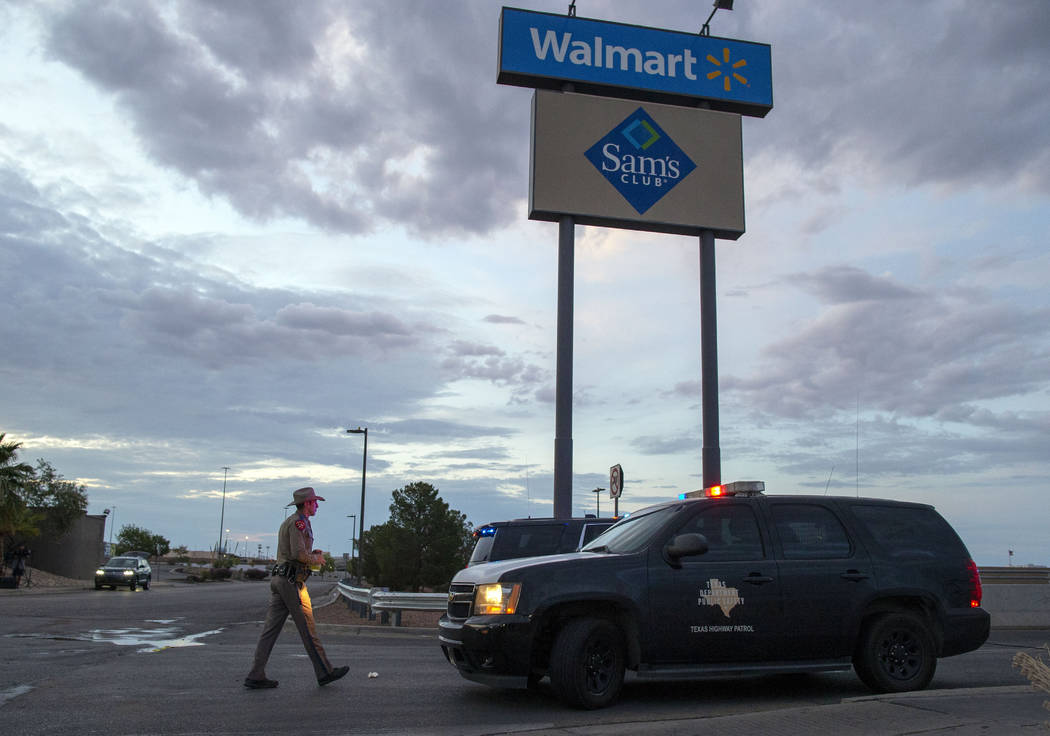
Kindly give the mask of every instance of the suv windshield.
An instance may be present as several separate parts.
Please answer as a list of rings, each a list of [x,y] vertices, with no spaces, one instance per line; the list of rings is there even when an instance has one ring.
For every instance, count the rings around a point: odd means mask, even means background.
[[[117,557],[110,560],[106,565],[113,567],[136,567],[138,563],[138,558]]]
[[[681,506],[663,506],[650,511],[634,514],[611,527],[593,541],[583,547],[580,551],[589,552],[633,553],[645,548],[655,533],[661,528],[680,510]]]

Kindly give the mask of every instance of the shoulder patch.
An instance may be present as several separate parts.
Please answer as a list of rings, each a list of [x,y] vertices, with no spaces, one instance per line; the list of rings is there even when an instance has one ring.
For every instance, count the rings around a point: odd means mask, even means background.
[[[299,519],[295,521],[295,526],[299,531],[303,531],[306,527],[306,525],[304,521],[300,519]]]

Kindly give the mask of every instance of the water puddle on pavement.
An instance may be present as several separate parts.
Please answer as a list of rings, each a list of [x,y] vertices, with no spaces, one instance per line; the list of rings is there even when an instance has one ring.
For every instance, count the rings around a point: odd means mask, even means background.
[[[116,629],[95,629],[82,634],[59,635],[38,633],[22,634],[7,634],[4,638],[36,638],[69,641],[107,642],[119,646],[129,646],[138,647],[137,653],[155,653],[167,649],[194,646],[202,646],[204,637],[220,633],[223,629],[219,629],[181,636],[183,630],[176,626],[167,625],[153,628],[144,628],[132,627]],[[152,620],[145,623],[156,623],[171,624],[176,620]]]

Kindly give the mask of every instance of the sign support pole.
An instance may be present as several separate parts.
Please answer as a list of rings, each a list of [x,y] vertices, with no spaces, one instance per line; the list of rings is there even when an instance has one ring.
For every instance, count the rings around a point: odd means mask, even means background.
[[[572,422],[574,275],[574,233],[575,221],[572,216],[564,215],[559,220],[557,332],[554,483],[554,517],[559,519],[572,517],[572,471],[573,455]]]
[[[700,292],[701,314],[702,428],[702,480],[704,489],[721,483],[718,389],[717,334],[715,262],[715,240],[713,231],[705,228],[700,235]]]

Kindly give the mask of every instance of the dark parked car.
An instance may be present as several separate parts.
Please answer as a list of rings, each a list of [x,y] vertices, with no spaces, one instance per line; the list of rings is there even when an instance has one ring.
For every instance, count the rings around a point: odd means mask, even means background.
[[[101,567],[96,570],[95,577],[95,590],[100,589],[104,586],[111,586],[114,590],[119,586],[128,586],[133,592],[139,585],[145,590],[150,588],[152,570],[147,560],[140,557],[126,555],[112,558]]]
[[[494,561],[577,551],[611,526],[617,520],[610,518],[585,517],[567,519],[531,518],[494,522],[480,526],[473,533],[476,544],[467,566]]]
[[[448,661],[467,679],[498,687],[526,687],[548,675],[554,693],[567,704],[587,708],[603,707],[616,699],[628,668],[640,678],[680,678],[853,670],[875,692],[899,692],[926,688],[940,658],[975,650],[988,639],[991,617],[981,606],[982,590],[978,571],[961,539],[932,506],[918,503],[848,497],[764,495],[760,481],[713,488],[706,497],[679,499],[634,512],[577,553],[493,562],[460,570],[451,582],[447,610],[439,624],[440,643]]]

